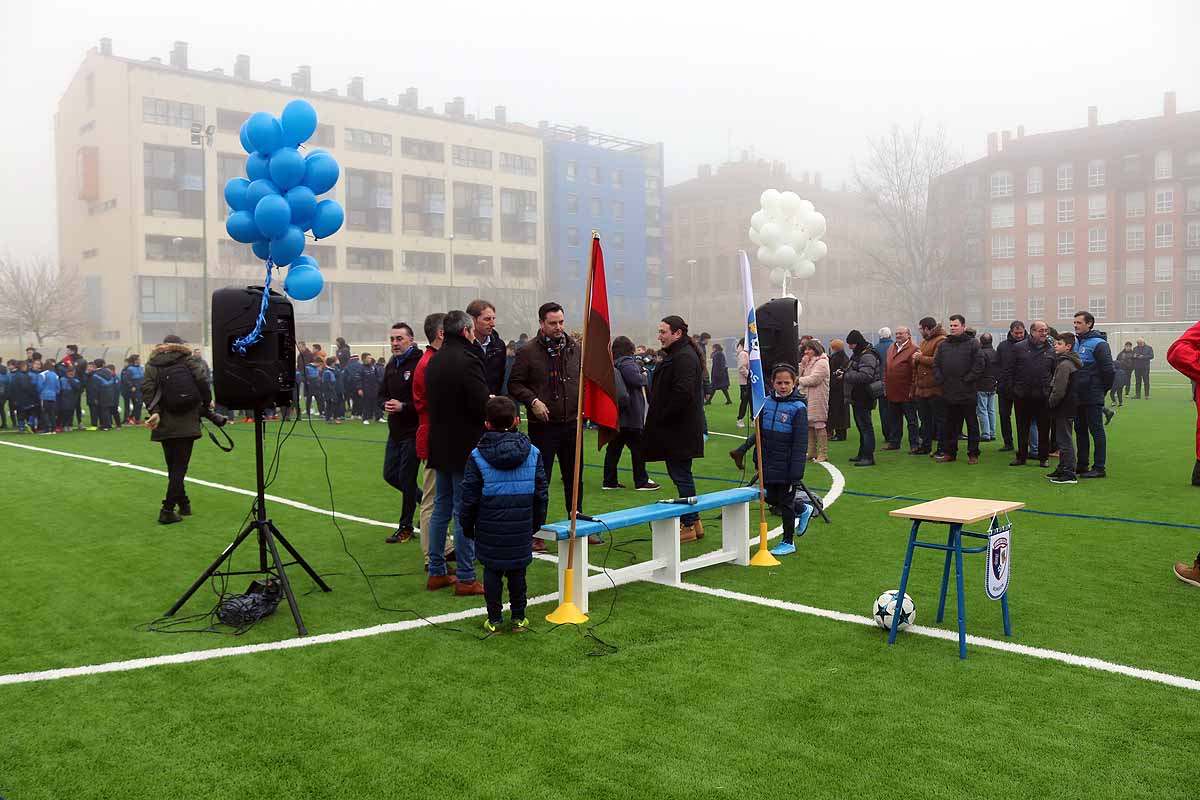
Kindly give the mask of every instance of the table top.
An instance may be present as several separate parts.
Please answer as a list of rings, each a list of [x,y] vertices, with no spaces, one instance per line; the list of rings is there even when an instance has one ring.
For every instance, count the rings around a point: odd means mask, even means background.
[[[1021,502],[976,498],[944,497],[939,499],[891,511],[888,516],[917,520],[950,523],[968,524],[991,518],[997,514],[1009,512],[1023,508],[1025,504]]]

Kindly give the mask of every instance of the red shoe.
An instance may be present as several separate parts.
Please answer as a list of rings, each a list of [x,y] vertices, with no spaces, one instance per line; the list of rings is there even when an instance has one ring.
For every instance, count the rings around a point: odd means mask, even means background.
[[[481,595],[485,594],[482,582],[478,580],[467,582],[456,582],[454,594],[457,596],[466,596]]]
[[[435,591],[453,585],[457,584],[457,578],[452,575],[444,575],[440,576],[428,576],[426,587],[428,591]]]

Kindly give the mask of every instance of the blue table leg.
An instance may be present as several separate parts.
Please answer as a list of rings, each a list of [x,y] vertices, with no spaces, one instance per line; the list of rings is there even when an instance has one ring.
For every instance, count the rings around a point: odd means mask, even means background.
[[[958,524],[952,524],[951,529],[956,565],[957,600],[958,612],[958,624],[960,659],[967,658],[966,639],[964,581],[962,554],[962,539],[961,532],[962,526]]]
[[[894,644],[898,630],[898,625],[903,605],[903,597],[905,593],[918,532],[921,522],[920,520],[914,520],[910,534],[901,581],[899,586],[895,612],[893,614],[888,643]]]
[[[1007,598],[1007,592],[1005,592],[1001,598],[1002,615],[1003,619],[1004,631],[1007,638],[1012,636],[1009,610]]]
[[[949,578],[952,557],[952,553],[949,548],[953,546],[954,538],[953,527],[951,526],[947,541],[947,548],[944,562],[944,566],[940,594],[940,599],[936,621],[939,623],[943,622],[945,604]]]

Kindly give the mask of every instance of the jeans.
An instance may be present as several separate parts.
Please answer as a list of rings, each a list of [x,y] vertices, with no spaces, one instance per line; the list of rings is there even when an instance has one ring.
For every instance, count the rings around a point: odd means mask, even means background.
[[[852,409],[854,422],[860,437],[860,444],[856,460],[874,462],[875,440],[875,434],[872,419],[871,409],[853,405]]]
[[[416,452],[416,441],[414,437],[397,440],[389,436],[386,447],[383,474],[384,481],[403,494],[401,514],[398,523],[399,527],[411,529],[414,514],[421,495],[417,485],[418,458]]]
[[[677,489],[678,497],[683,498],[696,496],[696,490],[694,478],[692,474],[692,459],[685,459],[681,460],[666,460],[665,465],[669,476]],[[680,519],[683,525],[692,525],[699,519],[699,514],[695,512],[689,512],[682,515]]]
[[[1140,399],[1142,395],[1142,389],[1144,383],[1146,399],[1150,397],[1150,374],[1149,369],[1134,369],[1135,383],[1135,396]]]
[[[163,508],[170,509],[177,503],[187,502],[185,479],[195,439],[187,438],[164,439],[161,443],[168,472],[168,486],[166,495],[163,501]]]
[[[512,619],[516,621],[525,618],[527,599],[526,566],[502,571],[485,565],[483,572],[484,593],[489,621],[498,626],[502,620],[502,580],[507,580],[508,585]]]
[[[649,481],[644,460],[641,454],[641,441],[642,431],[637,429],[621,428],[616,437],[610,441],[606,447],[604,461],[603,484],[607,486],[614,486],[618,484],[618,464],[624,447],[628,446],[631,456],[634,486],[639,487],[646,485]]]
[[[908,441],[910,449],[919,449],[921,440],[919,427],[917,404],[913,402],[893,403],[886,401],[880,401],[889,403],[892,422],[890,436],[885,435],[886,440],[891,444],[899,445],[906,426],[908,431]]]
[[[1085,471],[1089,463],[1096,470],[1104,470],[1106,465],[1106,435],[1103,422],[1103,405],[1086,405],[1080,404],[1074,425],[1078,448],[1078,463],[1081,471]],[[1094,441],[1094,454],[1090,453],[1092,446],[1089,438]],[[1089,462],[1089,454],[1093,456]]]
[[[927,450],[932,449],[934,443],[940,440],[941,430],[944,423],[945,409],[944,400],[940,395],[927,398],[920,398],[916,401],[920,422],[920,447]]]
[[[1069,417],[1057,417],[1054,422],[1060,453],[1059,470],[1061,474],[1075,476],[1077,467],[1076,456],[1072,435],[1074,420]]]
[[[994,439],[996,432],[996,421],[995,392],[978,391],[976,397],[976,414],[978,419],[980,438]]]
[[[572,490],[571,483],[575,465],[575,422],[556,422],[540,423],[531,420],[528,427],[531,443],[540,451],[547,479],[552,475],[555,458],[559,460],[559,468],[563,489],[565,506],[569,514],[572,502]],[[578,510],[583,511],[583,482],[581,469],[579,484],[579,503]]]
[[[943,453],[952,457],[957,455],[959,433],[965,420],[968,434],[968,443],[967,450],[968,456],[978,456],[980,435],[979,424],[976,412],[976,405],[969,401],[965,403],[946,403],[946,419],[940,448]]]
[[[437,488],[433,511],[430,522],[429,545],[429,576],[443,576],[447,574],[447,563],[445,557],[445,542],[450,521],[454,519],[454,531],[453,538],[456,555],[456,575],[460,582],[472,582],[477,579],[474,563],[474,542],[464,535],[458,518],[461,504],[461,484],[464,476],[463,472],[450,472],[443,470],[437,472]]]
[[[1050,415],[1044,399],[1038,398],[1016,398],[1017,449],[1016,458],[1021,461],[1035,456],[1040,462],[1049,458],[1050,427]],[[1037,434],[1036,442],[1031,442],[1031,426],[1036,426]]]

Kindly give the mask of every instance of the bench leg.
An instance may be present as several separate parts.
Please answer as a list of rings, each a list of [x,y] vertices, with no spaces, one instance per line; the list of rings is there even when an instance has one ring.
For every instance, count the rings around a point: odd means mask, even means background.
[[[953,540],[956,565],[957,600],[958,614],[958,624],[960,659],[967,659],[966,642],[965,601],[964,592],[964,581],[962,555],[962,537],[961,532],[962,526],[958,524],[951,524],[951,536]]]
[[[582,613],[588,614],[587,578],[588,574],[588,557],[587,536],[575,537],[574,543],[575,553],[572,600]],[[568,549],[571,545],[569,540],[559,540],[558,545],[558,588],[560,605],[565,599],[565,578],[568,560]]]
[[[681,582],[679,530],[677,517],[652,521],[652,554],[654,559],[663,561],[664,566],[654,571],[651,576],[654,581],[670,585],[677,585]]]
[[[946,549],[943,573],[940,591],[940,598],[936,620],[939,624],[943,621],[945,604],[948,586],[951,564],[953,554],[950,549]],[[953,527],[947,537],[947,548],[953,547],[954,539]]]
[[[732,554],[734,563],[741,566],[748,566],[750,557],[749,530],[749,502],[725,506],[722,510],[722,549],[726,552]]]
[[[1006,637],[1011,637],[1011,625],[1007,597],[1007,591],[1001,597],[1002,614],[1004,630]]]
[[[902,611],[903,597],[905,593],[917,536],[921,521],[914,520],[911,530],[901,579],[898,591],[896,612]],[[900,613],[894,613],[892,619],[888,640],[888,644],[894,644],[898,630]]]

